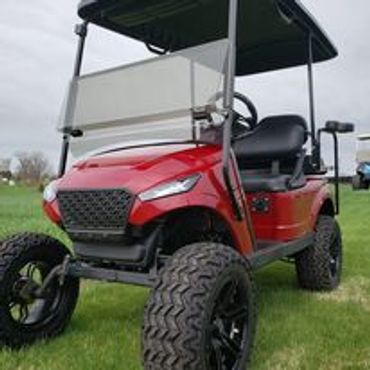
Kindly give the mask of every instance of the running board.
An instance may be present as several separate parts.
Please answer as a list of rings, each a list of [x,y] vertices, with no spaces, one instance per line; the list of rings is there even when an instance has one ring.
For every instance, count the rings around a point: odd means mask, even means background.
[[[300,239],[284,243],[276,244],[272,244],[268,247],[265,243],[261,243],[265,246],[259,250],[255,252],[252,256],[248,257],[248,261],[253,269],[257,269],[262,267],[270,263],[281,259],[285,257],[292,256],[297,253],[310,246],[314,243],[314,234],[312,233]]]

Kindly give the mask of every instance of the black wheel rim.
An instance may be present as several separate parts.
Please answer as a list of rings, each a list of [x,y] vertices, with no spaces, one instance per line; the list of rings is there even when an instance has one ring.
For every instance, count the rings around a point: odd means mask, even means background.
[[[208,369],[217,370],[239,370],[248,340],[248,324],[249,324],[247,288],[243,278],[233,278],[227,280],[218,291],[208,328],[207,339],[207,345]]]
[[[22,266],[12,280],[11,287],[8,297],[8,314],[15,324],[23,326],[36,326],[41,325],[50,320],[60,300],[60,294],[58,282],[53,282],[42,297],[36,297],[35,293],[42,284],[51,269],[45,262],[37,261],[31,261]]]
[[[337,232],[333,232],[330,242],[330,261],[329,265],[330,273],[332,278],[336,278],[340,270],[341,262],[341,251],[340,238]]]

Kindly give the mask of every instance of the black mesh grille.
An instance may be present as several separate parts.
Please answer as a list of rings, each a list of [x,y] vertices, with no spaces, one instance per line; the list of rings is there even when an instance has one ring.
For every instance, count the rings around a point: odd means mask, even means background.
[[[133,199],[133,196],[125,190],[117,189],[112,190],[83,190],[59,191],[57,196],[64,226],[67,231],[76,232],[100,232],[114,231],[124,233],[126,226]]]

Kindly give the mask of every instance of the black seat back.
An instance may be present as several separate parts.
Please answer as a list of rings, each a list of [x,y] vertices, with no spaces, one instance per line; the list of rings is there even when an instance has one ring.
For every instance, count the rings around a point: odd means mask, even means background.
[[[280,116],[274,116],[268,117],[262,120],[254,131],[249,135],[234,142],[233,147],[240,169],[268,168],[274,160],[282,163],[287,163],[291,162],[295,163],[297,156],[302,151],[303,145],[307,142],[308,134],[307,124],[303,117],[296,115],[284,115]]]

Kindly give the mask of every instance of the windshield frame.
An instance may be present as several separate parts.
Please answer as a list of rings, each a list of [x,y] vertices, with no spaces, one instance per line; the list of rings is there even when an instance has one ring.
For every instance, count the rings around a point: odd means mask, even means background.
[[[78,140],[81,144],[89,133],[105,135],[111,130],[117,130],[112,135],[120,135],[123,143],[127,140],[136,140],[134,131],[138,130],[152,140],[150,123],[162,130],[167,139],[181,139],[181,135],[172,136],[174,126],[185,132],[186,139],[196,140],[204,129],[212,123],[218,126],[225,117],[223,100],[225,84],[225,71],[228,47],[228,39],[220,39],[200,46],[184,49],[178,52],[86,73],[72,79],[69,85],[59,120],[58,130],[62,132],[80,131],[83,135]],[[106,145],[113,145],[118,142],[112,137],[112,144],[106,136]],[[140,126],[146,124],[146,130]]]
[[[238,0],[229,0],[229,28],[227,37],[228,43],[223,91],[224,99],[223,107],[226,119],[223,125],[223,153],[224,173],[229,172],[229,163],[231,151],[231,127],[233,119],[233,101],[235,81],[236,59],[236,45],[237,23],[237,18]],[[84,55],[89,22],[85,21],[81,24],[76,26],[75,32],[79,38],[74,70],[72,81],[78,79],[81,75],[82,66]],[[75,130],[70,127],[64,127],[62,131],[63,135],[63,145],[61,159],[59,169],[59,177],[65,173],[70,147],[70,141],[71,137],[79,137],[83,135],[82,130]],[[67,115],[70,110],[67,103]]]

